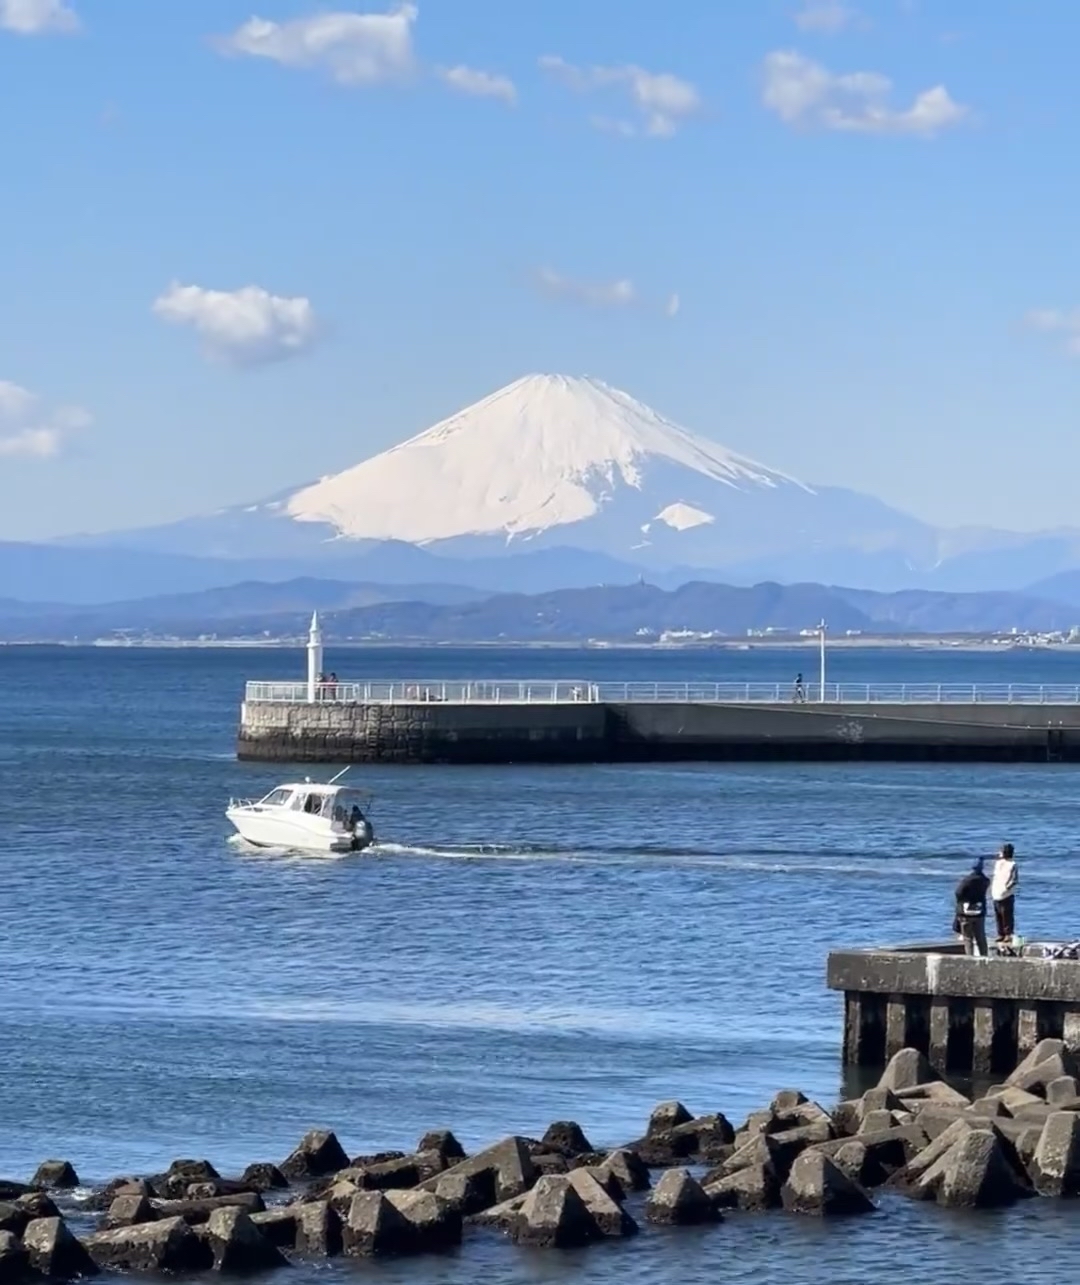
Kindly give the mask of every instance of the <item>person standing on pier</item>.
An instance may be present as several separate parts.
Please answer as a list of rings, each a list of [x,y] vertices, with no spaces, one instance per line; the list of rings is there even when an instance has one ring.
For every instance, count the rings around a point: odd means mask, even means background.
[[[990,882],[984,872],[984,859],[979,857],[975,862],[971,872],[964,877],[957,886],[955,894],[956,907],[955,926],[963,941],[965,955],[987,957],[988,949],[985,926],[987,893]]]
[[[991,884],[991,896],[994,906],[998,943],[1012,939],[1015,931],[1015,894],[1018,883],[1018,874],[1013,843],[1004,843],[995,864]]]

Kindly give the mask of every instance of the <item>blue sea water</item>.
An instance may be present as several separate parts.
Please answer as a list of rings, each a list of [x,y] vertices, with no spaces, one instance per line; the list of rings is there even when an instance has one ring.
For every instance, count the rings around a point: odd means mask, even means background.
[[[537,1136],[552,1119],[576,1118],[598,1147],[638,1137],[655,1101],[677,1096],[693,1110],[742,1117],[784,1087],[799,1087],[828,1106],[842,1094],[840,1000],[823,987],[829,947],[939,937],[949,929],[951,887],[972,858],[1011,838],[1022,858],[1018,928],[1028,936],[1080,936],[1080,773],[1071,765],[755,764],[509,768],[364,768],[357,776],[376,794],[377,848],[342,860],[255,854],[228,841],[227,797],[270,789],[287,772],[234,761],[234,735],[244,679],[299,676],[304,657],[287,651],[0,648],[0,1078],[0,1175],[25,1178],[48,1154],[70,1157],[86,1182],[163,1168],[176,1156],[207,1156],[225,1173],[258,1159],[281,1160],[308,1127],[335,1127],[350,1153],[411,1146],[427,1128],[450,1127],[472,1148],[514,1131]],[[932,1279],[1050,1281],[1080,1270],[1080,1242],[1071,1208],[1039,1200],[1000,1215],[965,1218],[884,1197],[878,1215],[836,1228],[785,1217],[732,1217],[708,1232],[658,1232],[570,1257],[522,1253],[492,1235],[476,1235],[451,1259],[294,1269],[293,1278],[367,1276],[395,1282],[878,1281],[917,1267]],[[782,680],[813,666],[808,652],[513,651],[391,648],[327,653],[339,677]],[[1080,659],[1067,652],[835,651],[829,679],[858,682],[1078,682]]]

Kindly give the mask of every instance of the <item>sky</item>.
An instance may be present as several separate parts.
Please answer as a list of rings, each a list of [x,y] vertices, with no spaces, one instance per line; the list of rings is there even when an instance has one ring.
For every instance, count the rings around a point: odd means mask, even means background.
[[[851,486],[940,525],[987,524],[1027,529],[1079,524],[1080,279],[1074,265],[1080,99],[1074,76],[1080,7],[1065,0],[665,0],[427,0],[391,5],[268,0],[0,0],[0,540],[155,524],[265,497],[359,462],[528,372],[591,374],[626,390],[687,427],[811,483]]]

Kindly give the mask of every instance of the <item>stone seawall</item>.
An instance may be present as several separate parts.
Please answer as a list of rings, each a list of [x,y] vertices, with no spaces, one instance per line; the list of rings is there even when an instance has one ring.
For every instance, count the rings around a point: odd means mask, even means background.
[[[1080,761],[1080,705],[970,705],[623,703],[290,703],[250,701],[243,705],[237,751],[241,760],[308,763],[535,763],[766,759],[857,760]]]

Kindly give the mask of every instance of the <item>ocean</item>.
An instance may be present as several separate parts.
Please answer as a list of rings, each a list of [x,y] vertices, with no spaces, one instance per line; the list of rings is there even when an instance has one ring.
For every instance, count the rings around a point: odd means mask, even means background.
[[[515,1131],[537,1137],[553,1119],[576,1119],[598,1148],[640,1137],[653,1104],[675,1096],[696,1113],[721,1110],[735,1122],[788,1086],[831,1106],[847,1090],[840,1062],[841,1001],[823,986],[829,948],[942,937],[950,928],[952,887],[974,857],[1012,839],[1022,864],[1017,929],[1028,936],[1079,937],[1078,768],[1066,765],[796,764],[354,769],[357,782],[374,792],[375,850],[335,860],[249,852],[231,841],[223,811],[230,795],[259,794],[295,772],[234,761],[234,737],[245,678],[299,678],[304,655],[284,650],[0,648],[0,1076],[0,1176],[25,1179],[49,1155],[70,1158],[86,1183],[165,1168],[177,1156],[209,1157],[223,1173],[286,1156],[308,1127],[334,1127],[349,1154],[412,1146],[428,1128],[451,1127],[470,1149]],[[787,1216],[733,1216],[708,1231],[657,1231],[575,1255],[529,1253],[481,1233],[450,1258],[295,1268],[290,1279],[420,1282],[869,1282],[916,1270],[929,1279],[1056,1281],[1080,1269],[1072,1208],[1044,1200],[968,1218],[883,1195],[876,1216],[827,1227]],[[532,651],[385,648],[326,652],[339,678],[540,678],[786,681],[817,666],[813,651]],[[830,680],[860,682],[1080,682],[1080,652],[840,650],[830,652]]]

